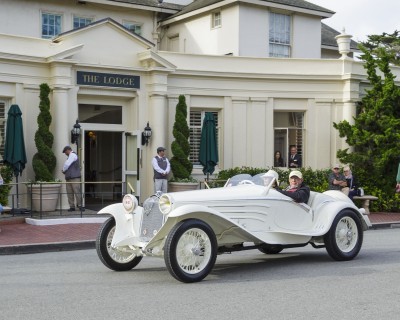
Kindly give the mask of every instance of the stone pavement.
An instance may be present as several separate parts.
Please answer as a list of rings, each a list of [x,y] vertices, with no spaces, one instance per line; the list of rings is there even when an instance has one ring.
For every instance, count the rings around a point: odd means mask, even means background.
[[[11,219],[0,219],[0,255],[13,254],[34,253],[54,251],[76,250],[83,249],[91,249],[95,248],[95,243],[98,231],[103,222],[109,217],[106,216],[93,217],[71,218],[43,219],[37,219],[18,217]],[[400,227],[400,213],[371,213],[369,217],[372,224],[372,228],[377,228]]]

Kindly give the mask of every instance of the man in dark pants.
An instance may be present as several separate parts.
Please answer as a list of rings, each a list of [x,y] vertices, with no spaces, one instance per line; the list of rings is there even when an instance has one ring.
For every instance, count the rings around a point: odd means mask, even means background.
[[[64,146],[63,153],[67,155],[68,159],[65,162],[63,166],[62,172],[65,176],[67,182],[66,187],[67,195],[70,208],[67,210],[71,212],[75,210],[75,203],[74,198],[76,198],[76,203],[78,207],[82,212],[86,209],[82,205],[82,198],[80,180],[81,182],[81,173],[78,156],[76,154],[71,148],[70,146]]]

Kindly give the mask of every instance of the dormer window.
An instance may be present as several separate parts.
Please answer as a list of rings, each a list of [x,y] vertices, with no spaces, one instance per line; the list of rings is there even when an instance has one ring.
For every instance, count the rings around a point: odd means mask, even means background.
[[[212,13],[212,28],[222,27],[221,26],[221,12],[216,12]]]
[[[288,15],[274,13],[270,13],[269,18],[269,57],[280,57],[289,58],[290,56],[291,27],[291,17]]]

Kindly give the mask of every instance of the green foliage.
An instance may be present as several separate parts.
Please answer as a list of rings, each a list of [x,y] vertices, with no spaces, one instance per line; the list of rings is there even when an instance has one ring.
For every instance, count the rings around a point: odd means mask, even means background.
[[[14,175],[13,168],[8,165],[4,165],[0,167],[0,173],[3,179],[4,184],[0,186],[0,204],[4,206],[8,205],[8,197],[12,186],[8,185],[8,184],[12,182]]]
[[[176,110],[175,121],[173,127],[173,135],[175,139],[171,145],[171,149],[173,156],[170,161],[171,167],[172,172],[174,177],[174,181],[181,181],[184,179],[191,179],[191,174],[193,166],[189,159],[190,150],[189,139],[189,133],[190,135],[189,127],[187,121],[187,107],[184,95],[180,95]]]
[[[373,186],[384,194],[393,194],[395,179],[399,161],[400,121],[400,88],[395,85],[394,81],[395,77],[390,70],[390,64],[395,57],[395,53],[389,50],[385,50],[385,46],[372,44],[370,45],[361,45],[360,48],[363,53],[361,59],[365,62],[364,66],[366,69],[371,87],[366,93],[357,107],[357,115],[352,124],[345,120],[333,125],[339,132],[340,137],[344,137],[347,143],[355,148],[352,153],[348,149],[338,150],[337,155],[341,162],[351,164],[359,179],[366,186]]]
[[[54,181],[53,173],[56,166],[56,158],[52,149],[54,138],[49,129],[52,119],[50,112],[50,102],[49,98],[50,90],[49,86],[45,83],[40,85],[40,102],[39,106],[40,112],[37,118],[38,128],[35,134],[35,144],[38,152],[33,156],[32,163],[33,169],[35,173],[35,181]]]
[[[378,56],[380,55],[379,50],[384,49],[388,53],[391,58],[390,62],[396,65],[400,65],[400,38],[399,31],[395,30],[392,34],[384,33],[381,35],[369,35],[367,41],[361,43],[361,45],[374,55]]]

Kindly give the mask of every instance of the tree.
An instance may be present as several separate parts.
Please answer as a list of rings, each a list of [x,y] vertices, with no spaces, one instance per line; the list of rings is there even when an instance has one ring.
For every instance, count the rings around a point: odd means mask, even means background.
[[[33,156],[32,163],[33,169],[35,173],[35,180],[43,182],[46,181],[54,181],[53,173],[56,166],[56,158],[52,149],[54,137],[49,128],[52,121],[52,117],[50,113],[50,102],[49,98],[50,88],[46,83],[40,84],[40,102],[39,106],[40,112],[37,118],[38,128],[35,134],[35,144],[38,152]]]
[[[393,193],[396,171],[398,166],[400,151],[399,145],[400,139],[400,88],[394,84],[395,77],[391,71],[390,64],[397,59],[397,53],[393,50],[387,50],[387,46],[383,45],[384,35],[379,38],[374,36],[369,36],[370,42],[358,46],[362,52],[361,59],[365,62],[364,67],[366,69],[371,88],[367,90],[365,95],[357,106],[357,114],[352,125],[346,120],[333,124],[339,132],[340,137],[345,137],[348,145],[354,147],[354,151],[350,153],[349,149],[338,150],[337,155],[341,162],[352,164],[358,175],[363,178],[363,183],[376,186],[383,192]],[[398,36],[397,30],[392,36]]]
[[[392,56],[390,63],[396,65],[400,65],[400,38],[399,31],[395,30],[392,34],[384,33],[381,35],[369,35],[367,42],[361,42],[362,46],[366,48],[370,52],[374,55],[376,51],[376,56],[379,56],[379,49],[382,48]]]
[[[191,174],[193,166],[189,159],[190,149],[189,141],[189,137],[190,133],[187,121],[187,107],[184,95],[180,95],[178,103],[176,108],[175,121],[173,127],[173,135],[175,139],[171,144],[171,148],[173,155],[170,161],[171,165],[171,169],[173,173],[175,181],[191,180]]]

